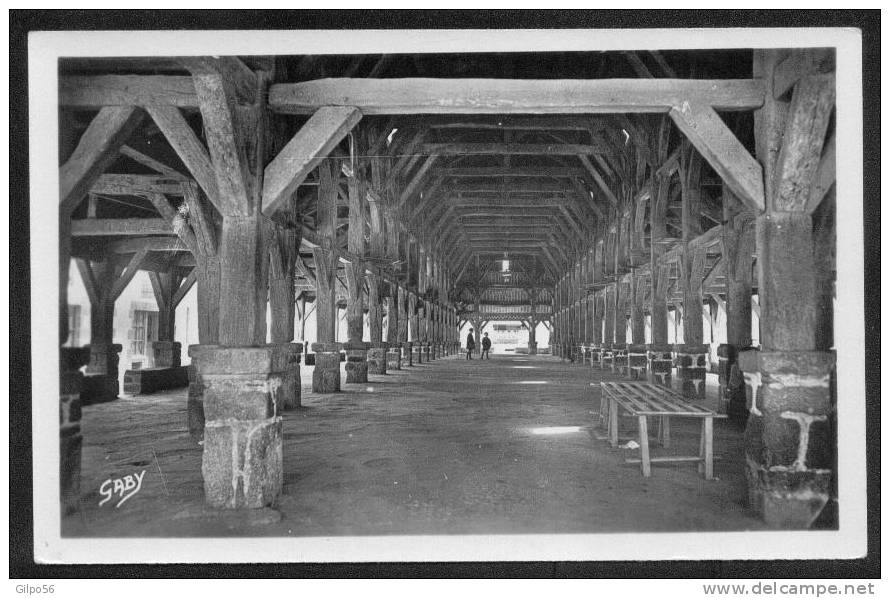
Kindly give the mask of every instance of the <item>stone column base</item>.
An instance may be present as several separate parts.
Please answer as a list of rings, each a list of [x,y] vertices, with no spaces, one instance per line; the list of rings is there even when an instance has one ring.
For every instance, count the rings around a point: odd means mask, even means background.
[[[627,347],[627,354],[628,372],[630,379],[638,381],[645,381],[647,378],[647,367],[648,363],[647,356],[647,348],[645,344],[629,344]]]
[[[257,347],[216,347],[203,349],[196,355],[195,366],[204,384],[205,427],[202,469],[206,502],[209,506],[219,508],[259,508],[275,505],[283,486],[282,429],[278,406],[283,405],[289,371],[293,369],[297,347],[293,344],[277,344]]]
[[[371,343],[367,353],[368,372],[373,374],[386,375],[388,366],[387,357],[389,346],[385,341],[378,343]]]
[[[368,373],[369,369],[368,364],[369,353],[368,348],[371,343],[361,342],[348,342],[342,345],[346,355],[346,383],[366,383],[368,380]]]
[[[149,368],[137,370],[125,370],[123,394],[132,395],[150,394],[158,391],[185,387],[189,385],[188,368],[184,366]]]
[[[431,359],[431,345],[429,342],[425,342],[422,344],[423,360],[425,362],[429,362]]]
[[[744,425],[748,414],[744,378],[737,362],[739,351],[734,345],[722,344],[718,346],[719,413],[728,414],[731,421],[738,425]]]
[[[387,370],[401,370],[401,349],[398,344],[394,345],[389,347],[386,352],[386,366]]]
[[[203,440],[205,420],[203,403],[204,385],[195,365],[197,357],[204,350],[217,347],[216,345],[190,345],[187,350],[191,360],[191,364],[187,370],[189,382],[187,405],[187,423],[190,436],[197,441]]]
[[[531,355],[536,355],[537,353],[537,343],[535,342],[529,342],[528,345],[528,354]]]
[[[647,353],[649,382],[661,385],[670,388],[672,380],[672,372],[673,364],[671,352],[672,352],[672,346],[667,344],[649,344]]]
[[[422,344],[418,341],[414,341],[412,347],[412,360],[414,365],[419,365],[423,363],[423,349]]]
[[[710,346],[703,344],[685,344],[678,346],[677,357],[677,365],[678,375],[682,385],[682,392],[688,399],[705,400],[707,364],[707,357]]]
[[[122,349],[122,345],[118,344],[102,343],[93,343],[89,345],[90,353],[90,360],[87,366],[86,373],[105,375],[117,379],[119,368],[119,354]]]
[[[155,368],[168,368],[181,366],[181,343],[168,341],[156,341],[152,343],[153,359]]]
[[[63,516],[77,510],[80,494],[81,462],[82,450],[82,438],[80,422],[82,417],[81,398],[83,375],[78,369],[89,362],[89,349],[71,348],[60,348],[60,400],[59,404],[60,428],[60,459],[59,463],[60,499],[61,509]]]
[[[738,362],[751,395],[748,423],[745,431],[746,471],[751,506],[770,526],[785,529],[804,529],[810,527],[828,503],[832,493],[837,441],[831,392],[831,378],[834,368],[834,354],[825,352],[771,352],[745,351],[738,354]]]
[[[402,360],[403,366],[408,367],[412,367],[414,364],[414,354],[413,343],[410,341],[401,343]]]
[[[310,348],[315,354],[315,363],[312,386],[313,392],[320,393],[332,393],[341,391],[340,358],[341,343],[313,343]]]
[[[627,344],[614,344],[613,347],[612,372],[629,377]]]
[[[613,361],[614,355],[611,343],[604,343],[601,347],[601,356],[600,365],[603,370],[611,370],[613,366]]]

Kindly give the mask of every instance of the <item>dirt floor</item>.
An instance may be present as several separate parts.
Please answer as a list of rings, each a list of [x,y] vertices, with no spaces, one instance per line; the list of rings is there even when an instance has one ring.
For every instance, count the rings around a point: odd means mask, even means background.
[[[232,512],[209,510],[202,505],[201,448],[186,432],[186,390],[131,397],[85,408],[81,509],[63,520],[64,536],[315,536],[400,534],[573,533],[763,529],[763,525],[747,507],[741,433],[722,420],[715,421],[715,481],[703,481],[693,464],[657,465],[651,478],[642,478],[639,466],[624,464],[625,458],[639,457],[639,450],[611,449],[596,426],[600,395],[596,382],[619,378],[586,366],[565,363],[554,357],[506,354],[484,361],[449,358],[371,378],[367,384],[344,384],[341,394],[312,395],[310,367],[303,370],[303,406],[284,415],[285,491],[274,509]],[[653,442],[653,454],[697,454],[699,420],[676,420],[672,425],[672,448],[663,449]],[[117,493],[100,505],[116,484],[129,497],[121,503]]]

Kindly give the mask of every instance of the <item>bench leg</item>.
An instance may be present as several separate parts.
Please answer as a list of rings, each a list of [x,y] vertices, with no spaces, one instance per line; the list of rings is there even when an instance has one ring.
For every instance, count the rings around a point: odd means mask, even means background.
[[[660,442],[664,448],[669,448],[671,440],[670,433],[670,416],[660,416],[659,424],[660,436]]]
[[[713,417],[705,417],[703,423],[704,449],[704,475],[705,479],[710,480],[714,478],[713,471]]]
[[[639,434],[641,454],[641,463],[642,475],[645,477],[650,477],[651,472],[648,437],[648,433],[647,416],[639,416]]]
[[[618,447],[618,407],[614,400],[610,398],[609,401],[609,428],[610,444],[613,449]]]

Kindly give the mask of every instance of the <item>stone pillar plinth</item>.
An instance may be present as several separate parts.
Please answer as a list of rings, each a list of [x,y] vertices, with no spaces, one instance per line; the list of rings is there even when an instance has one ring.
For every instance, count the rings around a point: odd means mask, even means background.
[[[402,351],[398,343],[392,346],[389,346],[386,352],[386,366],[387,370],[401,370],[401,357]]]
[[[629,377],[628,362],[628,353],[626,344],[614,344],[612,350],[612,372]]]
[[[370,343],[364,342],[348,342],[343,344],[343,348],[346,354],[346,362],[345,366],[346,374],[346,383],[367,383],[369,368],[368,362],[370,355],[369,349]]]
[[[613,352],[611,343],[604,343],[601,347],[601,368],[611,370],[613,366]]]
[[[385,342],[371,342],[367,354],[368,373],[384,375],[387,373],[388,363],[388,356],[389,344]]]
[[[673,361],[672,363],[672,346],[668,344],[650,344],[647,348],[648,370],[648,376],[649,382],[661,385],[670,388],[671,386]]]
[[[428,363],[431,359],[431,344],[428,342],[424,342],[422,345],[423,361]]]
[[[537,353],[537,343],[535,342],[529,342],[528,345],[528,351],[529,355],[536,355]]]
[[[203,400],[204,394],[204,385],[196,366],[196,360],[202,351],[218,347],[215,345],[190,345],[187,350],[191,360],[191,364],[188,368],[189,385],[187,403],[187,422],[189,434],[194,440],[199,441],[203,439],[205,421]]]
[[[643,381],[647,380],[647,366],[648,362],[647,355],[647,346],[644,344],[627,344],[627,353],[628,375],[632,380]]]
[[[293,368],[296,352],[293,344],[277,344],[257,347],[208,347],[199,351],[193,361],[204,386],[204,403],[205,425],[202,466],[205,500],[209,506],[219,508],[260,508],[274,505],[283,487],[282,434],[279,406],[283,405],[289,373]]]
[[[745,431],[746,471],[751,506],[772,527],[787,529],[804,529],[812,525],[830,499],[834,457],[832,447],[836,446],[835,415],[831,399],[831,378],[835,363],[834,354],[826,352],[773,352],[743,351],[738,354],[738,365],[743,373],[750,398],[748,423]]]
[[[602,347],[599,345],[591,345],[590,350],[590,364],[591,368],[596,367],[601,368],[602,364]]]
[[[733,345],[721,343],[718,347],[718,370],[719,392],[718,412],[729,416],[730,420],[739,425],[744,425],[747,418],[748,410],[746,404],[746,394],[743,374],[738,366],[738,358],[739,350]]]
[[[63,515],[75,511],[78,506],[80,491],[82,437],[80,424],[82,413],[81,395],[84,375],[78,369],[89,362],[89,348],[60,348],[60,400],[59,404],[60,424],[60,479],[60,502]]]
[[[330,342],[326,343],[312,343],[311,349],[315,355],[315,363],[312,386],[313,392],[322,393],[332,393],[341,391],[340,358],[341,343]]]
[[[412,367],[414,364],[414,354],[413,343],[410,341],[401,343],[402,361],[403,365],[407,367]]]
[[[286,410],[294,409],[301,406],[301,369],[300,365],[303,352],[303,343],[285,343],[277,346],[284,347],[281,349],[289,354],[286,360],[286,365],[283,390],[280,394],[282,402],[280,408]]]
[[[419,341],[415,341],[412,345],[412,357],[414,365],[418,365],[423,363],[423,344]]]
[[[158,368],[173,367],[179,367],[181,364],[181,343],[169,341],[156,341],[152,343],[152,347],[154,362],[154,367]]]
[[[707,361],[709,346],[704,344],[684,344],[677,347],[677,364],[678,376],[682,385],[682,392],[687,398],[701,400],[705,398],[706,385]]]
[[[118,381],[119,368],[119,355],[123,346],[119,344],[94,343],[89,346],[89,361],[83,381],[81,396],[82,404],[87,405],[116,400],[120,390]]]

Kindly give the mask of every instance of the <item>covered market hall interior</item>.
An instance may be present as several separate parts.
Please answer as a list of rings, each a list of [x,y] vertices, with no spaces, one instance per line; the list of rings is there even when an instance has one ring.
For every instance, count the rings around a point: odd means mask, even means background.
[[[60,267],[60,465],[62,533],[71,536],[339,535],[832,529],[838,526],[836,396],[833,321],[835,294],[835,52],[831,48],[727,50],[66,58],[59,61]],[[495,343],[488,360],[478,358],[485,334]],[[467,337],[475,337],[473,360],[467,359]]]

